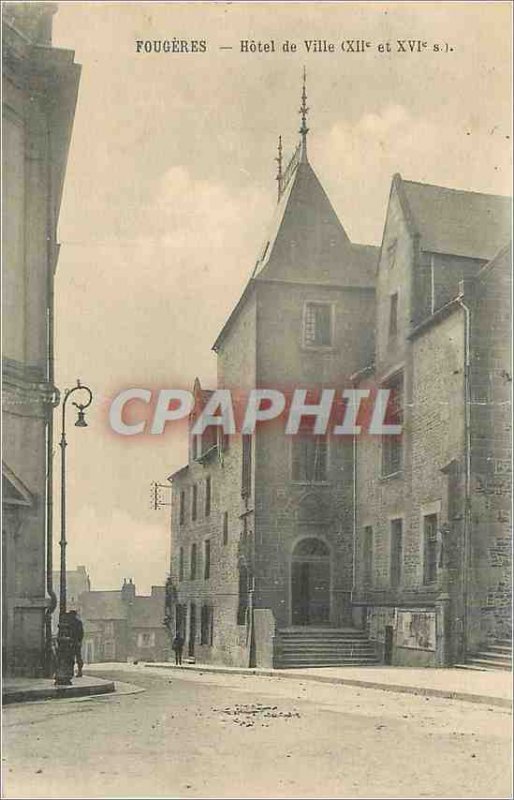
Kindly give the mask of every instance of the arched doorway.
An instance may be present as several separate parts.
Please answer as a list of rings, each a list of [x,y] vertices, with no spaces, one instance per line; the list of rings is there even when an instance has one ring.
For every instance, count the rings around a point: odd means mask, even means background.
[[[291,579],[292,624],[301,626],[308,625],[328,625],[330,621],[330,554],[328,546],[320,539],[311,536],[298,542],[292,554]]]

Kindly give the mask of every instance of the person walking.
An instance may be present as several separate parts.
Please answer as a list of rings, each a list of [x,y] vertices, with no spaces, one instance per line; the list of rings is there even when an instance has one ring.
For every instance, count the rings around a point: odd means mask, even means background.
[[[72,635],[72,640],[74,664],[77,663],[77,677],[82,677],[83,662],[81,650],[84,632],[82,621],[81,621],[77,611],[71,610],[69,613],[70,627]]]
[[[184,643],[184,639],[178,630],[172,644],[172,648],[175,653],[175,665],[182,665],[182,654]]]

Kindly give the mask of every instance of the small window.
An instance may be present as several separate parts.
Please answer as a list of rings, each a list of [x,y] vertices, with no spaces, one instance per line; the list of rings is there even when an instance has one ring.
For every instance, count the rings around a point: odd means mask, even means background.
[[[205,484],[205,517],[209,516],[211,512],[211,477],[207,477]]]
[[[185,548],[181,547],[179,553],[179,580],[182,581],[184,580],[184,549]]]
[[[251,493],[252,463],[252,439],[251,435],[242,435],[242,486],[241,493],[243,497],[249,497]]]
[[[429,584],[434,583],[437,579],[437,514],[424,515],[423,522],[424,546],[424,583]]]
[[[392,339],[396,337],[398,332],[398,293],[394,293],[390,295],[389,323],[389,339]]]
[[[223,545],[227,545],[228,541],[228,512],[225,511],[223,515]]]
[[[293,481],[306,483],[318,483],[327,481],[327,452],[328,448],[326,435],[316,435],[298,432],[292,439],[292,477]]]
[[[395,474],[401,471],[403,464],[403,433],[393,435],[389,434],[382,436],[382,476],[386,476]],[[390,390],[388,405],[386,411],[385,420],[386,424],[403,426],[403,376],[399,374],[382,387]]]
[[[396,238],[391,241],[387,247],[387,264],[388,268],[394,267],[396,260],[397,242]]]
[[[200,644],[212,646],[213,641],[213,610],[211,606],[207,605],[203,605],[201,608],[201,619],[200,640]]]
[[[211,544],[208,538],[204,543],[204,579],[206,580],[210,578],[211,549]]]
[[[144,632],[138,634],[138,647],[151,647],[155,646],[155,632]]]
[[[195,581],[197,572],[197,546],[195,542],[191,546],[191,551],[190,574],[190,579]]]
[[[307,303],[305,307],[304,326],[304,345],[310,347],[328,347],[332,345],[332,306],[327,303]]]
[[[401,584],[403,556],[403,524],[402,519],[393,519],[391,523],[390,563],[390,582],[391,588],[398,588]]]
[[[371,526],[366,526],[364,529],[363,544],[363,583],[364,587],[368,588],[372,586],[373,554],[373,530]]]
[[[185,521],[185,491],[181,491],[180,493],[179,508],[179,523],[180,525],[184,525]]]
[[[192,487],[192,499],[191,516],[193,521],[197,520],[197,515],[198,493],[198,487],[196,483]]]

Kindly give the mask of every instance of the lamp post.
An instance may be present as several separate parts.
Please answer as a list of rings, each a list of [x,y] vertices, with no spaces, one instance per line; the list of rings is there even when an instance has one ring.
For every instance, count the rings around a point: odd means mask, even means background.
[[[71,685],[74,667],[74,648],[73,635],[67,615],[66,580],[66,475],[66,408],[69,398],[76,392],[85,393],[85,402],[83,403],[73,401],[73,405],[79,410],[75,427],[87,427],[84,411],[92,403],[92,391],[77,380],[77,385],[69,390],[65,390],[62,406],[62,416],[61,437],[59,445],[61,449],[61,513],[60,558],[60,590],[57,662],[55,680],[55,685]]]

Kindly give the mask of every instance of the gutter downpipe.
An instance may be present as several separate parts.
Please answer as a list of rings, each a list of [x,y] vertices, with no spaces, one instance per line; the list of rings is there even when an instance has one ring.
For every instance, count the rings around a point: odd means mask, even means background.
[[[55,217],[52,206],[52,156],[50,122],[47,117],[46,142],[47,146],[47,266],[47,385],[51,393],[47,408],[46,459],[46,590],[50,600],[45,612],[45,664],[47,676],[51,676],[52,666],[52,615],[57,605],[57,597],[53,588],[53,436],[54,429],[53,410],[59,403],[59,393],[55,386],[54,355],[54,278],[58,255],[58,248],[56,244]]]
[[[357,518],[357,437],[354,432],[352,439],[353,474],[352,479],[353,506],[352,523],[352,586],[350,596],[350,603],[352,616],[353,618],[353,602],[356,585],[356,560]]]
[[[470,535],[471,507],[470,497],[471,475],[471,398],[470,375],[470,342],[471,312],[469,307],[464,301],[464,282],[460,281],[459,294],[455,299],[464,312],[465,325],[464,344],[465,351],[464,356],[464,391],[465,413],[464,417],[465,431],[464,443],[465,453],[465,497],[462,563],[462,593],[463,605],[462,616],[463,622],[462,643],[463,651],[462,656],[466,657],[468,638],[468,604],[469,582]]]

